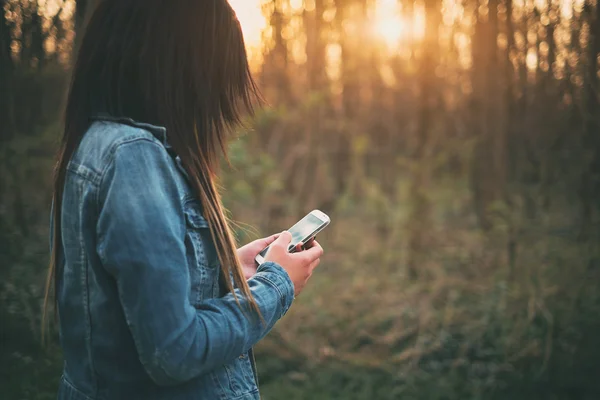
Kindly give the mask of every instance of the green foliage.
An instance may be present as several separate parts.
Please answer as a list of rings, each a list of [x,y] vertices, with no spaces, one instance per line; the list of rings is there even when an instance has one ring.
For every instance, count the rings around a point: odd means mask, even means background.
[[[240,243],[287,228],[312,208],[320,208],[332,217],[332,224],[319,238],[327,252],[311,283],[286,317],[256,349],[264,399],[435,399],[600,399],[598,331],[600,327],[600,259],[598,230],[583,232],[582,226],[597,224],[597,208],[582,214],[581,198],[598,203],[593,190],[581,197],[576,189],[591,170],[594,154],[579,143],[581,136],[567,142],[557,129],[552,145],[537,155],[539,138],[533,135],[506,135],[513,148],[525,147],[531,154],[510,150],[512,175],[504,184],[491,182],[504,174],[489,168],[505,150],[492,140],[499,131],[488,131],[504,122],[490,118],[467,134],[470,97],[462,93],[447,110],[432,110],[438,100],[418,105],[415,86],[386,89],[385,97],[401,95],[393,104],[367,103],[360,98],[360,114],[354,115],[340,106],[353,92],[350,80],[343,82],[348,90],[334,100],[328,89],[304,93],[291,104],[261,110],[233,140],[229,150],[231,167],[225,166],[221,182],[224,203],[237,223],[236,234]],[[11,112],[17,116],[9,136],[0,136],[0,385],[2,399],[54,399],[62,362],[55,336],[47,349],[40,346],[40,316],[48,248],[48,230],[53,154],[58,136],[58,95],[65,82],[65,71],[49,65],[43,70],[25,68],[14,74]],[[421,112],[432,124],[422,132],[410,114]],[[529,132],[530,118],[511,121],[516,132],[521,123]],[[581,123],[568,116],[568,130],[581,129]],[[447,94],[459,81],[439,84]],[[342,57],[351,65],[353,55],[345,50]],[[475,86],[476,95],[486,92]],[[486,109],[497,109],[492,101]]]
[[[363,175],[355,176],[357,186],[337,195],[329,212],[334,223],[320,236],[328,253],[312,284],[272,335],[258,347],[265,396],[296,399],[323,398],[419,398],[436,399],[545,398],[565,399],[598,395],[600,388],[591,377],[594,372],[587,373],[588,380],[568,371],[580,364],[590,366],[600,354],[596,345],[582,350],[578,337],[593,337],[592,322],[600,320],[597,271],[599,256],[595,240],[580,240],[572,218],[577,209],[567,206],[569,195],[560,191],[528,193],[512,189],[509,202],[494,202],[489,208],[493,228],[486,234],[479,229],[471,204],[470,186],[466,174],[433,173],[458,154],[470,158],[470,153],[450,148],[448,156],[439,156],[435,164],[420,165],[418,160],[400,159],[410,173],[397,176],[392,194],[384,189],[379,179]],[[426,168],[430,185],[419,188],[431,206],[431,220],[416,222],[426,226],[426,247],[421,249],[418,279],[408,279],[407,255],[416,228],[411,219],[422,205],[414,202],[412,180]],[[310,115],[308,110],[280,115],[265,128],[256,127],[255,135],[268,138],[274,130],[293,130],[297,121]],[[261,215],[278,205],[268,200],[260,203],[249,197],[244,204],[232,203],[234,216],[251,203]],[[275,155],[276,177],[295,174],[282,168],[287,158]],[[228,173],[228,180],[247,180],[248,171],[244,167]],[[353,149],[353,157],[362,158],[365,147],[359,140]],[[582,386],[576,397],[564,393],[574,384]],[[554,197],[554,207],[542,207],[544,195]],[[526,202],[536,203],[536,215],[530,216]],[[250,153],[261,150],[248,140],[245,149]],[[266,234],[283,226],[271,226]]]
[[[596,360],[600,355],[594,340],[600,318],[598,249],[593,240],[580,241],[568,215],[572,212],[555,193],[557,206],[528,219],[525,204],[516,193],[511,204],[498,202],[489,207],[494,229],[484,235],[477,227],[469,202],[469,188],[464,176],[441,175],[425,190],[435,216],[427,224],[428,236],[417,280],[408,278],[407,256],[414,227],[410,220],[416,209],[411,200],[412,174],[398,176],[392,193],[386,192],[378,180],[367,175],[356,178],[357,186],[339,194],[328,212],[334,221],[320,239],[328,253],[310,285],[281,324],[257,349],[264,399],[417,399],[588,398],[600,392],[593,374],[598,372]],[[55,341],[48,350],[39,346],[39,316],[47,253],[47,224],[51,159],[50,152],[57,128],[48,128],[30,137],[19,137],[2,147],[1,175],[3,184],[0,228],[2,236],[2,282],[0,294],[3,321],[0,382],[5,399],[52,399],[62,364]],[[266,110],[255,125],[230,145],[231,167],[223,176],[224,198],[234,217],[251,225],[239,228],[240,241],[281,229],[307,210],[295,201],[289,179],[294,173],[282,167],[287,157],[265,152],[269,130],[287,130],[312,109],[303,109],[296,114],[281,110]],[[581,389],[574,398],[563,392],[574,384]],[[292,214],[278,220],[271,217],[280,208]],[[361,157],[362,146],[356,147],[354,156]]]

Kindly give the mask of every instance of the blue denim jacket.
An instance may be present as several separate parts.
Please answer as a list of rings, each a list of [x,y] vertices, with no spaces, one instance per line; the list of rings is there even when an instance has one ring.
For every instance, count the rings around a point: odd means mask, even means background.
[[[269,262],[260,265],[257,274],[247,282],[265,320],[249,318],[223,286],[216,250],[200,206],[189,185],[179,159],[168,146],[165,129],[128,120],[103,120],[93,122],[68,166],[62,206],[62,269],[57,292],[60,326],[60,336],[65,362],[58,395],[59,400],[74,399],[143,400],[160,399],[259,399],[257,378],[251,349],[289,309],[294,297],[293,285],[287,273],[277,264]],[[248,303],[239,296],[243,308]]]

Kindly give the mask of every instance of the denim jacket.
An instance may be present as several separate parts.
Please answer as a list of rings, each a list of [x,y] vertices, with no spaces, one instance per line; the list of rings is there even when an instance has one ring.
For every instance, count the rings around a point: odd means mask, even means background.
[[[58,394],[58,400],[211,399],[258,399],[257,376],[251,349],[289,309],[294,297],[294,286],[284,269],[272,262],[263,263],[248,284],[265,320],[249,317],[248,302],[238,294],[241,308],[232,294],[224,290],[216,250],[198,200],[193,194],[180,161],[168,144],[165,129],[124,119],[104,119],[93,121],[68,166],[61,213],[62,230],[61,269],[57,291],[61,340],[65,361]]]

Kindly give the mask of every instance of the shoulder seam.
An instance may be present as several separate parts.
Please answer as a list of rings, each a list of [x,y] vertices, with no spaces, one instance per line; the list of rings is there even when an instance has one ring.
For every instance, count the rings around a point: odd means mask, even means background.
[[[107,157],[108,159],[106,163],[99,176],[98,186],[100,187],[105,178],[105,176],[109,169],[112,165],[114,161],[115,155],[118,149],[126,145],[141,141],[145,141],[153,144],[157,146],[162,149],[165,147],[153,136],[151,137],[135,137],[124,140],[113,146],[111,148],[108,153]],[[100,209],[100,189],[96,193],[96,206]],[[136,128],[141,130],[141,128]]]
[[[108,160],[100,174],[100,182],[102,182],[104,178],[107,171],[114,161],[114,157],[118,149],[125,145],[140,141],[145,141],[154,144],[163,150],[164,148],[161,143],[157,141],[154,137],[150,138],[146,137],[135,137],[122,141],[115,145],[109,150],[108,155]]]

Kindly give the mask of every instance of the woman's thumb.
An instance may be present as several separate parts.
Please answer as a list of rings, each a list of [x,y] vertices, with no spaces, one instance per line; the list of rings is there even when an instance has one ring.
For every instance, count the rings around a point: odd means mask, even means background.
[[[283,231],[275,241],[273,244],[287,248],[291,241],[292,237],[291,233],[287,232],[289,231]]]

